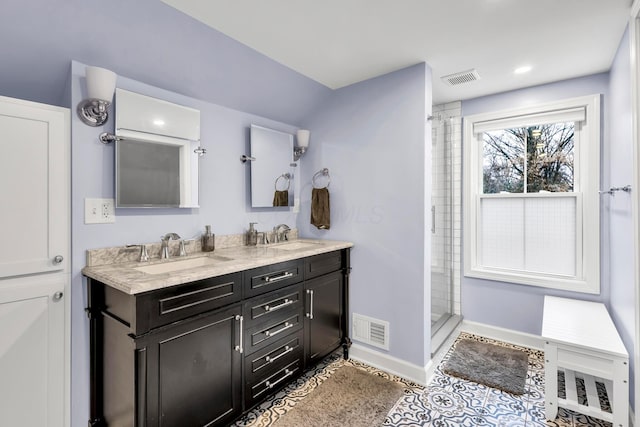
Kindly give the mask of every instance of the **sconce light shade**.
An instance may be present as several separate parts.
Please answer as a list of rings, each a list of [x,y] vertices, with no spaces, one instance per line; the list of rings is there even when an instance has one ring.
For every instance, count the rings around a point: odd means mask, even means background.
[[[309,143],[310,131],[301,129],[297,131],[297,143],[298,147],[308,147]]]
[[[86,68],[86,75],[88,98],[101,100],[110,103],[112,101],[115,89],[117,75],[112,71],[102,68],[90,66]]]
[[[111,103],[115,89],[117,75],[111,71],[103,68],[88,66],[86,69],[86,76],[87,92],[88,98],[82,101],[78,104],[77,111],[79,117],[85,124],[95,127],[103,125],[108,119],[107,108]]]
[[[297,131],[297,147],[294,147],[294,161],[299,160],[301,156],[305,153],[307,148],[308,148],[309,144],[310,131],[301,129]]]

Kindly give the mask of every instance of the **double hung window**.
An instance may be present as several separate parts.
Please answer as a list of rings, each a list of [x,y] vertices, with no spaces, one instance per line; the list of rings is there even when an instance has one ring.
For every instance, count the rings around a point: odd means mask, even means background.
[[[599,204],[600,100],[598,95],[516,110],[470,116],[465,118],[464,171],[464,222],[465,276],[592,293],[599,293]]]

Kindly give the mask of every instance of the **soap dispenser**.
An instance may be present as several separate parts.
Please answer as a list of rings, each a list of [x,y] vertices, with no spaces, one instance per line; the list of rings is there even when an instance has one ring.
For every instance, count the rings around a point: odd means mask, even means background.
[[[202,251],[205,252],[210,252],[214,251],[215,247],[215,236],[211,231],[211,226],[206,224],[205,228],[205,232],[202,236],[202,242],[201,240],[202,246]]]
[[[256,228],[255,230],[254,225],[258,223],[252,221],[249,225],[249,230],[247,231],[246,238],[246,244],[249,246],[253,246],[257,245],[258,238],[258,234]]]

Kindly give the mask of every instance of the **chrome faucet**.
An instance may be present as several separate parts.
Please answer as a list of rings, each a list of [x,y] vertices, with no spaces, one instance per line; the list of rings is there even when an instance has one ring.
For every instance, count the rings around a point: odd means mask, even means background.
[[[168,244],[170,240],[180,240],[181,238],[178,234],[174,233],[167,233],[166,235],[162,236],[161,237],[161,257],[162,259],[166,259],[170,258],[170,255],[169,248]]]
[[[273,235],[274,243],[278,243],[282,240],[288,241],[288,232],[291,230],[289,226],[285,224],[279,224],[273,228]]]
[[[126,246],[127,248],[134,247],[140,247],[139,263],[140,262],[145,262],[149,261],[149,256],[145,244],[127,244]]]

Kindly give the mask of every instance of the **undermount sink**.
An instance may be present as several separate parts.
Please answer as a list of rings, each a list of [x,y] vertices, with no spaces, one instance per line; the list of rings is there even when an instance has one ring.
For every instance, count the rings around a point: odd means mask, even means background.
[[[293,242],[278,244],[272,247],[276,249],[289,250],[293,250],[308,249],[317,245],[317,243],[313,242],[304,241],[304,242],[293,241]]]
[[[207,256],[205,257],[194,258],[183,260],[169,261],[162,263],[138,267],[134,268],[134,270],[148,274],[161,274],[185,270],[200,267],[209,266],[213,266],[223,262],[231,261],[233,259],[221,256]]]

